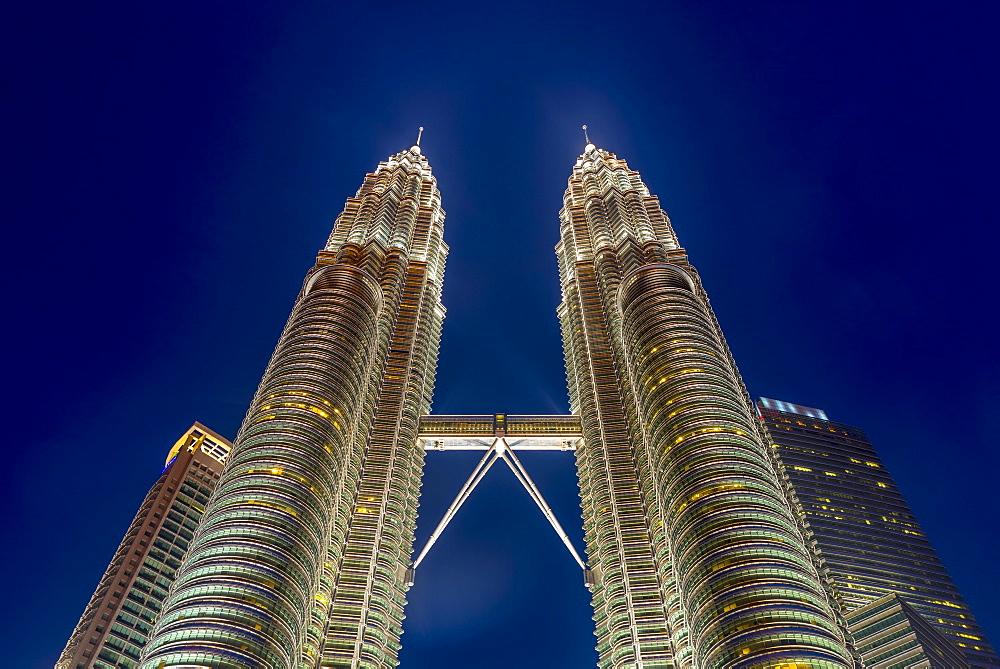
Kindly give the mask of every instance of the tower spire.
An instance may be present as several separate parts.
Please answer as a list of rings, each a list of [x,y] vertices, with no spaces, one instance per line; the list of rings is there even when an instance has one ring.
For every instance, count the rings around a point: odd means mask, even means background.
[[[585,136],[586,144],[584,151],[586,154],[596,149],[596,146],[589,140],[588,127],[587,125],[583,125],[582,127]]]
[[[418,130],[418,135],[415,143],[409,150],[412,154],[421,155],[420,143],[424,127],[420,126]]]

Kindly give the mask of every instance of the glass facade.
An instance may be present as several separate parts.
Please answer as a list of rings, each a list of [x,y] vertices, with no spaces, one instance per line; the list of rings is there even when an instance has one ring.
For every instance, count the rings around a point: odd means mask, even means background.
[[[56,665],[56,669],[132,669],[137,667],[141,650],[148,641],[152,627],[200,520],[231,446],[231,442],[196,422],[177,442],[168,454],[166,466],[157,482],[148,493]]]
[[[572,411],[581,417],[583,440],[576,450],[594,606],[600,667],[846,667],[850,662],[845,640],[780,479],[778,467],[698,277],[657,200],[635,172],[614,155],[589,143],[572,171],[561,212],[561,242],[556,246],[564,301],[559,305]]]
[[[816,552],[831,593],[844,614],[849,615],[883,597],[896,593],[959,647],[974,667],[999,667],[999,660],[864,432],[858,428],[820,418],[822,411],[765,399],[758,404],[764,423],[769,431],[791,493]]]

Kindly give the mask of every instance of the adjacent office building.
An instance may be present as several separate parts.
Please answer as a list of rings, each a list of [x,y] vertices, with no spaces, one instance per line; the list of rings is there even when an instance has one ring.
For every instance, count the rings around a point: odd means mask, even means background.
[[[877,621],[885,630],[892,614],[898,623],[913,619],[911,612],[916,611],[962,652],[973,667],[999,667],[1000,661],[862,429],[831,421],[822,410],[764,398],[757,404],[776,448],[793,499],[804,518],[807,534],[820,559],[831,594],[844,614],[858,643],[858,648],[869,667],[890,666],[879,637],[868,632]],[[933,646],[932,635],[924,634],[927,647]],[[951,667],[956,665],[939,661],[931,666]],[[911,634],[920,634],[919,620]]]
[[[207,503],[231,446],[228,440],[197,422],[170,449],[163,472],[145,498],[56,665],[56,669],[130,669],[137,666],[141,650],[148,640],[154,622]]]

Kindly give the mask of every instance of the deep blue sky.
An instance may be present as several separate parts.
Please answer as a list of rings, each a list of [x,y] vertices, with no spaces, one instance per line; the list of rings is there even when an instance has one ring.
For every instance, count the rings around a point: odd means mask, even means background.
[[[554,254],[562,192],[588,123],[594,142],[628,160],[660,199],[702,275],[751,393],[819,407],[868,433],[988,634],[1000,643],[1000,594],[997,483],[999,234],[996,17],[987,2],[726,3],[688,0],[652,3],[473,3],[189,2],[19,3],[0,27],[5,315],[4,575],[5,667],[51,667],[171,444],[194,419],[234,436],[304,274],[343,204],[378,161],[411,145],[418,124],[443,194],[450,258],[444,296],[447,310],[434,411],[438,413],[563,413],[568,405],[555,310],[559,297]],[[511,474],[496,470],[421,567],[408,610],[403,667],[586,667],[595,661],[589,603],[577,569]],[[581,543],[571,455],[555,453],[524,459],[567,529]],[[418,533],[425,538],[475,461],[473,455],[431,453]]]

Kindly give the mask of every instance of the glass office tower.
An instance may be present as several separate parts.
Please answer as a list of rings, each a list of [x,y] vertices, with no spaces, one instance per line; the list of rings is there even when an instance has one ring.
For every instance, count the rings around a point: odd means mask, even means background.
[[[234,444],[234,448],[144,653],[142,667],[382,667],[396,664],[423,456],[417,440],[419,416],[429,411],[443,310],[440,296],[446,253],[440,195],[428,161],[416,146],[391,157],[365,178],[355,197],[349,198],[313,268],[309,272]]]
[[[833,596],[855,629],[869,614],[859,617],[851,614],[890,594],[897,594],[960,648],[973,667],[999,667],[1000,662],[883,464],[861,429],[829,420],[822,410],[764,398],[757,404],[774,443],[793,497],[807,524],[809,539],[822,559],[822,567]]]
[[[56,665],[56,669],[131,669],[137,666],[140,652],[147,642],[154,622],[207,503],[231,446],[229,441],[197,422],[177,442],[169,452],[164,470],[145,498]]]
[[[563,296],[560,310],[572,411],[581,417],[584,438],[577,455],[589,566],[597,578],[592,590],[601,667],[660,667],[739,668],[787,666],[846,667],[851,658],[780,477],[780,471],[697,275],[660,205],[635,171],[611,153],[589,143],[573,168],[560,215],[562,236],[557,248]]]

